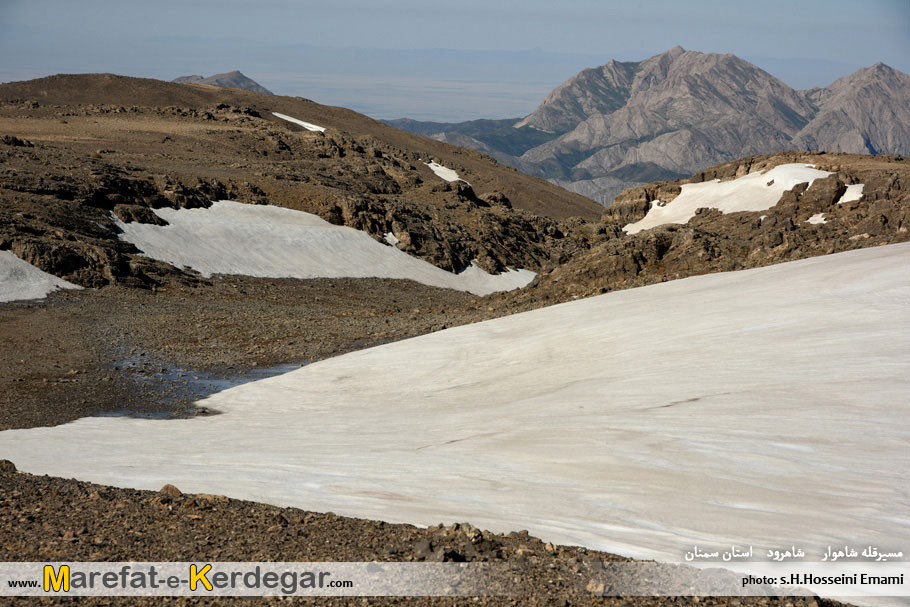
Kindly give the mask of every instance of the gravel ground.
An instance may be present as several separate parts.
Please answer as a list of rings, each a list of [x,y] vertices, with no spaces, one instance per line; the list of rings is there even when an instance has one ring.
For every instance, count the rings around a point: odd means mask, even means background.
[[[303,562],[334,561],[479,561],[504,564],[510,572],[498,589],[509,596],[465,598],[292,598],[291,602],[308,604],[475,605],[723,605],[799,607],[837,606],[836,602],[807,597],[701,598],[603,597],[603,585],[611,580],[603,564],[628,560],[614,555],[579,548],[546,544],[520,531],[504,535],[481,531],[467,524],[440,525],[426,529],[277,507],[208,495],[184,495],[171,487],[159,492],[112,488],[83,482],[17,473],[9,462],[0,462],[0,561],[280,561]],[[167,599],[170,604],[247,604],[277,600],[240,598],[200,599],[194,597]],[[80,604],[159,604],[162,598],[94,598],[79,599]],[[650,573],[649,578],[688,580],[692,569],[663,567]],[[41,603],[63,604],[71,601],[42,597]],[[31,604],[35,599],[20,598],[8,604]],[[736,587],[739,578],[734,576],[728,582]]]
[[[499,313],[482,300],[460,292],[431,288],[409,281],[366,279],[275,280],[234,277],[215,278],[207,285],[173,284],[157,291],[116,287],[93,290],[57,292],[43,302],[0,305],[0,429],[22,428],[63,423],[87,415],[190,416],[200,412],[190,402],[217,390],[343,353],[490,317]]]

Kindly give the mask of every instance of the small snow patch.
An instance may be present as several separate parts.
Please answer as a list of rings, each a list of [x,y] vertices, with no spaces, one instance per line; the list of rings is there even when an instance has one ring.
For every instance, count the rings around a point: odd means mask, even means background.
[[[856,201],[860,200],[863,194],[864,184],[854,184],[846,186],[846,190],[842,197],[838,200],[836,204],[842,204],[848,202]]]
[[[291,122],[296,124],[310,131],[314,131],[323,132],[326,130],[325,127],[318,126],[283,114],[275,112],[272,112],[273,115],[283,120]]]
[[[57,289],[80,289],[83,288],[45,272],[21,259],[9,251],[0,251],[0,302],[7,302],[20,300],[41,299]]]
[[[815,224],[823,224],[827,223],[825,217],[825,213],[817,213],[809,218],[806,223]]]
[[[759,218],[760,222],[762,222],[769,216],[767,215],[761,215]]]
[[[391,232],[387,232],[384,236],[385,241],[389,244],[393,246],[397,245],[401,241]]]
[[[429,163],[425,163],[437,176],[444,180],[449,182],[462,181],[467,184],[466,180],[461,179],[456,171],[448,168],[433,161]]]

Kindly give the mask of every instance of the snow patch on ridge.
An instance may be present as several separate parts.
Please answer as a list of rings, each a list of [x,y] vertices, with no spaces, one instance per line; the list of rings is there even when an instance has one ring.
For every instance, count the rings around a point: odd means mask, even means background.
[[[19,300],[41,299],[57,289],[81,289],[82,287],[64,280],[45,272],[23,260],[11,252],[7,251],[0,251],[0,302],[7,302]]]
[[[718,180],[708,182],[683,184],[679,195],[667,204],[654,200],[647,214],[641,221],[628,224],[623,228],[627,233],[632,234],[668,223],[685,224],[693,217],[699,208],[717,208],[725,214],[742,211],[760,211],[769,209],[775,206],[784,192],[803,182],[811,183],[816,179],[826,177],[832,173],[819,170],[808,164],[783,164],[763,173],[757,171],[724,183]]]
[[[807,221],[807,223],[816,225],[821,224],[826,224],[827,222],[825,217],[825,213],[818,213],[811,216]]]
[[[325,127],[318,126],[283,114],[275,112],[272,112],[273,115],[283,120],[291,122],[296,124],[310,131],[324,132],[326,130]]]
[[[468,182],[460,178],[457,172],[433,161],[429,163],[425,163],[437,176],[444,180],[449,182],[462,181],[469,184]]]
[[[454,289],[481,295],[523,287],[533,280],[535,273],[527,270],[512,270],[492,276],[479,267],[471,266],[459,274],[453,274],[397,249],[378,242],[364,232],[352,228],[334,225],[313,214],[267,205],[252,205],[229,201],[216,201],[209,209],[154,209],[170,225],[162,226],[114,220],[122,231],[120,238],[132,243],[147,256],[181,267],[189,267],[208,277],[214,274],[238,274],[258,277],[319,278],[372,278],[409,279],[431,286]]]
[[[851,185],[847,185],[846,190],[842,196],[837,202],[836,204],[842,204],[848,202],[856,201],[860,200],[863,194],[864,184],[855,184]]]

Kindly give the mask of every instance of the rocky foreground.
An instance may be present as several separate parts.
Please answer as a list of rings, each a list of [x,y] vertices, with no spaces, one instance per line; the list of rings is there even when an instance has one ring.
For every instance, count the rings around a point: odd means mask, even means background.
[[[5,387],[0,408],[3,428],[51,425],[98,413],[163,417],[207,414],[190,403],[207,392],[192,377],[236,378],[282,362],[314,360],[379,343],[508,313],[498,302],[403,281],[324,280],[318,281],[278,281],[232,277],[213,281],[209,287],[175,285],[154,291],[114,287],[93,291],[59,292],[43,302],[0,307],[1,382]],[[468,524],[423,529],[277,507],[212,496],[182,495],[170,488],[162,493],[115,488],[15,472],[11,463],[0,467],[0,560],[210,560],[363,561],[463,560],[508,563],[520,572],[519,588],[509,587],[510,596],[471,601],[483,605],[689,604],[693,599],[612,598],[600,596],[601,563],[622,557],[574,547],[549,546],[523,533],[500,535],[476,530]],[[830,601],[795,598],[701,598],[700,605],[836,605]],[[298,599],[303,604],[463,604],[465,599]],[[89,604],[136,604],[135,600],[98,599],[83,600]],[[181,605],[232,602],[172,599]]]
[[[206,494],[185,495],[170,484],[158,492],[114,488],[75,481],[17,473],[12,463],[0,460],[0,559],[8,561],[277,561],[300,562],[329,561],[467,561],[510,564],[513,582],[501,590],[509,596],[466,598],[354,598],[282,599],[304,604],[475,605],[665,605],[684,604],[800,607],[837,606],[837,602],[810,597],[698,598],[604,597],[603,563],[629,560],[615,555],[574,547],[546,544],[522,531],[502,535],[483,531],[466,524],[439,525],[425,529],[265,505]],[[251,604],[251,598],[219,599],[174,598],[173,604]],[[107,599],[98,597],[78,600],[80,604],[158,604],[162,599]],[[663,575],[691,576],[691,570],[660,569]],[[31,604],[35,599],[8,599],[9,604]],[[42,603],[71,603],[63,599],[42,599]]]

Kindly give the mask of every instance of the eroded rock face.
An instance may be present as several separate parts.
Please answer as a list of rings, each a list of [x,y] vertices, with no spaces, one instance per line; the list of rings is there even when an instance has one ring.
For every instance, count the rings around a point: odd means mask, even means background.
[[[633,187],[623,191],[607,209],[602,220],[608,222],[623,225],[636,222],[644,218],[650,208],[653,201],[659,201],[663,203],[669,203],[677,197],[681,190],[681,184],[677,182],[659,182],[641,186]]]
[[[34,147],[33,143],[27,140],[19,138],[15,136],[9,135],[0,136],[0,143],[10,146],[17,147]]]
[[[588,246],[587,229],[570,229],[569,225],[582,226],[584,222],[559,222],[511,210],[501,202],[489,202],[486,197],[476,197],[470,187],[459,184],[426,186],[428,196],[434,188],[435,199],[441,203],[441,208],[432,214],[399,201],[379,201],[365,197],[350,197],[318,213],[325,219],[338,225],[344,225],[368,232],[378,239],[391,232],[398,241],[397,248],[449,271],[458,272],[470,266],[473,260],[490,273],[498,273],[514,267],[539,268],[552,263],[555,258],[583,250]]]
[[[117,218],[125,223],[129,223],[133,222],[164,226],[168,225],[168,222],[153,212],[151,208],[145,206],[129,204],[118,204],[113,208],[113,213]]]

